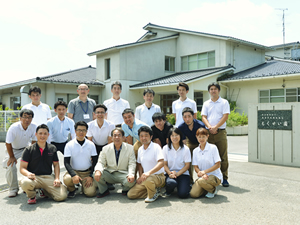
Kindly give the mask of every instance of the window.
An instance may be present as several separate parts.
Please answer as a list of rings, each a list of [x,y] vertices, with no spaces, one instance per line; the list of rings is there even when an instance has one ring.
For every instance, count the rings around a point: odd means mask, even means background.
[[[105,79],[110,79],[111,77],[111,70],[110,63],[110,59],[105,59]]]
[[[168,114],[172,114],[172,102],[178,99],[178,95],[176,94],[167,94],[165,95],[160,95],[160,98],[161,104],[160,104],[162,112],[167,115]]]
[[[263,103],[284,102],[300,102],[300,88],[288,88],[286,89],[279,89],[261,90],[259,92],[259,103]]]
[[[175,58],[173,57],[165,56],[165,71],[170,71],[174,72],[175,70]]]
[[[14,109],[12,110],[17,110],[17,108],[21,106],[21,97],[10,97],[10,108]]]
[[[88,95],[88,97],[94,100],[95,100],[96,104],[100,103],[99,102],[99,100],[98,95]]]
[[[206,68],[215,67],[215,51],[211,51],[211,52],[200,53],[198,54],[181,57],[181,70],[184,71],[188,71],[202,69]]]
[[[196,103],[197,107],[197,111],[201,112],[203,104],[203,92],[195,92],[194,95],[194,99]]]

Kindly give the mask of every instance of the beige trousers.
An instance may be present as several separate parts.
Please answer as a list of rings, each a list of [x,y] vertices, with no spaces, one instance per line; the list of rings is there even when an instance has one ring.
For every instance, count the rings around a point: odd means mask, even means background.
[[[208,192],[213,193],[218,185],[220,185],[221,181],[220,179],[213,175],[209,175],[208,181],[202,178],[197,179],[192,187],[191,191],[190,192],[190,196],[193,198],[197,198],[204,194]]]

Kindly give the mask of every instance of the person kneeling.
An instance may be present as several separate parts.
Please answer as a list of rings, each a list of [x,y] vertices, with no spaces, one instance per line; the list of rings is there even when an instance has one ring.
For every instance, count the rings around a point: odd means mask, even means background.
[[[94,168],[97,162],[97,155],[96,148],[94,143],[85,138],[87,131],[88,127],[87,123],[83,121],[80,121],[75,124],[75,128],[76,138],[66,144],[64,155],[64,163],[67,171],[63,179],[65,185],[66,185],[69,192],[68,197],[71,198],[75,197],[75,190],[76,192],[75,184],[82,183],[82,190],[84,194],[88,197],[92,197],[96,195],[96,185],[93,179],[93,174]]]
[[[143,126],[138,130],[138,134],[143,145],[139,148],[138,153],[137,164],[138,168],[139,176],[134,187],[130,189],[127,195],[129,199],[145,198],[145,202],[149,203],[155,201],[159,197],[160,193],[160,189],[165,183],[165,179],[163,166],[164,164],[164,160],[161,148],[158,144],[152,142],[151,140],[153,134],[151,128]]]
[[[100,192],[96,197],[100,198],[104,197],[110,194],[108,188],[107,183],[113,184],[118,183],[122,183],[122,195],[126,195],[129,189],[134,186],[135,182],[134,176],[136,165],[135,152],[134,154],[133,146],[124,142],[125,139],[124,132],[121,128],[115,128],[111,133],[113,143],[109,144],[105,146],[100,154],[98,162],[95,168],[94,178],[97,183],[99,191]]]
[[[197,130],[196,135],[197,139],[200,144],[199,147],[195,148],[193,152],[193,157],[192,164],[193,164],[198,177],[191,189],[190,194],[191,197],[196,198],[206,193],[206,198],[213,198],[217,193],[217,187],[222,183],[223,177],[220,168],[220,161],[221,161],[218,150],[216,146],[207,142],[209,135],[207,129],[201,128]]]
[[[28,198],[28,204],[36,204],[36,189],[42,188],[47,196],[51,197],[56,201],[64,201],[67,197],[67,191],[64,185],[62,185],[59,179],[60,172],[59,159],[58,161],[57,150],[54,145],[48,144],[46,142],[49,135],[49,129],[45,124],[41,124],[43,125],[38,126],[36,130],[37,143],[25,148],[22,157],[20,165],[20,170],[21,174],[25,176],[20,182],[21,187],[26,193]],[[52,164],[54,168],[54,175],[52,175]]]

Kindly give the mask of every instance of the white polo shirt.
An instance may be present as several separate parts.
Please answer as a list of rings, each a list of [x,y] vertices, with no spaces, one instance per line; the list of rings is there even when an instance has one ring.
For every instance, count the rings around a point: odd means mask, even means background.
[[[87,137],[93,137],[92,140],[96,145],[104,145],[108,143],[108,137],[111,137],[111,132],[114,128],[115,130],[115,125],[110,121],[104,119],[104,122],[101,128],[98,126],[97,119],[94,120],[88,123],[88,126]]]
[[[29,109],[33,111],[34,112],[34,116],[32,122],[33,123],[34,123],[38,126],[42,124],[47,124],[47,120],[51,118],[53,118],[52,117],[51,113],[50,108],[48,105],[41,102],[40,103],[38,106],[36,106],[31,103],[27,104],[22,107],[22,109]]]
[[[72,139],[76,138],[75,130],[74,126],[75,124],[73,120],[67,117],[66,116],[62,122],[58,117],[59,116],[56,116],[47,121],[47,125],[49,129],[49,137],[47,141],[49,143],[54,142],[59,143],[63,143],[67,141],[69,133],[71,134],[72,138]]]
[[[182,110],[186,107],[192,108],[191,109],[195,112],[193,113],[197,113],[197,106],[195,101],[190,99],[187,97],[185,101],[181,101],[180,98],[172,103],[172,113],[175,113],[176,115],[176,122],[175,127],[178,127],[181,123],[185,122],[184,121],[182,117]]]
[[[6,137],[6,143],[11,144],[13,149],[19,149],[24,148],[30,145],[31,144],[30,141],[35,141],[37,140],[35,135],[37,126],[36,125],[31,123],[25,131],[21,124],[21,121],[18,121],[11,125],[7,132]]]
[[[151,127],[154,124],[152,118],[153,114],[157,112],[161,112],[161,110],[160,106],[157,105],[152,103],[151,107],[149,109],[144,103],[136,108],[135,117],[145,123]]]
[[[193,165],[197,165],[201,171],[204,170],[208,169],[215,165],[215,163],[220,162],[222,162],[221,161],[218,150],[216,146],[207,142],[206,141],[206,145],[203,151],[198,147],[193,150],[193,158],[192,163]],[[213,175],[217,177],[223,182],[223,177],[220,168],[219,168],[214,171],[206,174],[209,176],[210,175]]]
[[[130,108],[129,102],[121,98],[118,100],[116,100],[112,98],[109,99],[104,101],[103,103],[107,108],[107,120],[108,120],[115,124],[115,125],[122,124],[123,120],[122,113],[126,108]]]
[[[92,165],[91,157],[93,156],[97,156],[96,148],[93,142],[92,142],[87,139],[85,139],[85,141],[83,145],[82,146],[78,143],[76,138],[67,143],[64,152],[64,157],[71,157],[70,162],[71,165],[74,170],[85,170],[89,169]]]
[[[168,167],[170,171],[175,171],[177,172],[181,170],[185,165],[185,163],[191,162],[191,156],[190,149],[185,145],[181,148],[180,146],[178,150],[175,150],[172,144],[171,145],[171,150],[166,144],[163,148],[163,151],[164,161],[168,162]],[[189,171],[188,170],[183,173],[185,175],[189,175]]]
[[[137,162],[141,164],[143,168],[144,173],[149,171],[154,168],[157,164],[159,160],[164,159],[161,147],[158,144],[151,142],[147,149],[145,151],[144,146],[144,145],[139,148],[138,153]],[[158,171],[153,174],[159,174],[164,173],[164,167],[163,167]]]
[[[202,109],[201,115],[203,115],[207,116],[207,119],[210,125],[213,126],[214,126],[220,121],[224,114],[230,114],[230,108],[229,104],[227,100],[220,97],[219,98],[216,102],[214,102],[210,99],[204,102]],[[226,127],[226,121],[222,126],[218,127],[221,129],[225,129]]]

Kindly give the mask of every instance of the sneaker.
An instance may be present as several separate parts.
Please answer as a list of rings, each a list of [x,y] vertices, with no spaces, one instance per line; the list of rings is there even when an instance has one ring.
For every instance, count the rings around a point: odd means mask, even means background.
[[[74,198],[76,193],[75,194],[76,190],[75,190],[71,192],[69,192],[67,197],[70,198]]]
[[[125,196],[127,196],[128,191],[122,191],[122,195]]]
[[[107,183],[108,190],[115,190],[115,188],[113,184]]]
[[[171,195],[171,193],[164,192],[163,195],[165,197],[170,197]]]
[[[110,194],[109,190],[108,189],[103,193],[102,194],[100,193],[97,194],[97,198],[102,198]]]
[[[40,188],[39,193],[40,198],[48,198],[48,196],[46,196],[42,188],[41,190]]]
[[[8,193],[8,197],[11,198],[16,197],[18,195],[18,191],[14,190],[13,190]]]
[[[160,188],[158,188],[157,187],[156,192],[152,198],[147,197],[145,200],[146,203],[150,203],[155,201],[160,195]]]
[[[36,197],[32,198],[29,198],[27,202],[29,204],[36,204]]]
[[[229,187],[229,184],[227,180],[225,179],[223,179],[223,181],[222,186],[225,187]]]
[[[214,197],[217,193],[218,191],[216,186],[215,191],[216,192],[212,193],[208,192],[205,196],[208,198],[214,198]]]

